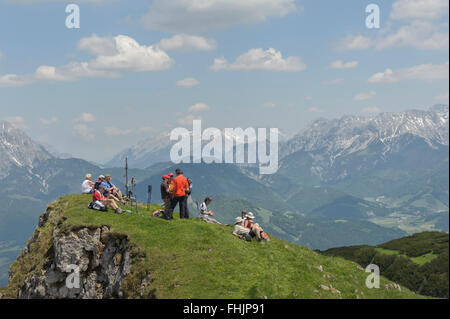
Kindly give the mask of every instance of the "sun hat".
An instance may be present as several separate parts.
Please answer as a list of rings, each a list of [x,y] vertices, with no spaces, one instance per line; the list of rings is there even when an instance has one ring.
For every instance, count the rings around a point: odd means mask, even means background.
[[[102,179],[106,178],[105,177],[104,175],[101,175],[97,178]]]
[[[246,214],[246,217],[252,219],[256,218],[255,217],[252,212],[250,212]]]
[[[162,179],[167,179],[170,177],[168,175],[164,175],[163,174]]]
[[[242,218],[240,217],[236,217],[235,219],[236,223],[241,223],[242,222]]]
[[[169,173],[168,175],[169,177],[173,177],[175,175],[173,173]]]

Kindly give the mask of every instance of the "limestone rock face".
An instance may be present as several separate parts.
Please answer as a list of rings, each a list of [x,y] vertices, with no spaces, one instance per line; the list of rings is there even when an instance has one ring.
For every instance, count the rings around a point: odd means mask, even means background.
[[[65,233],[55,226],[52,235],[53,246],[49,251],[51,257],[40,272],[31,274],[27,277],[18,293],[18,297],[27,299],[34,298],[49,298],[53,299],[68,298],[87,299],[118,298],[122,297],[121,286],[126,276],[130,273],[131,267],[130,247],[128,238],[110,232],[109,227],[103,226],[98,228],[83,228]],[[44,225],[49,217],[44,215],[40,221],[40,226]],[[32,241],[24,250],[24,254],[28,253],[32,248]]]

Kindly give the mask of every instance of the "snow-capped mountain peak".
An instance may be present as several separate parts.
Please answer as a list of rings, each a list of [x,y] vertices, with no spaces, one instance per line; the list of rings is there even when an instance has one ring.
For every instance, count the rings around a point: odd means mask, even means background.
[[[10,169],[14,166],[31,169],[36,161],[46,160],[52,157],[41,145],[30,139],[24,131],[15,127],[8,122],[0,122],[0,179],[8,176]]]

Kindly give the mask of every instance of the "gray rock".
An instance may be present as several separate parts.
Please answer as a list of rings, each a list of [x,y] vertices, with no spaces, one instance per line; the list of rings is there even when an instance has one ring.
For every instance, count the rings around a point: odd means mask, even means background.
[[[33,274],[26,278],[18,296],[25,299],[40,298],[58,299],[67,298],[86,299],[119,298],[123,296],[121,288],[124,279],[131,271],[131,262],[129,241],[126,237],[112,234],[107,227],[103,226],[95,229],[84,228],[64,234],[56,227],[53,232],[53,257],[50,263],[46,264],[40,274]],[[72,278],[76,275],[76,266],[79,274],[79,288],[68,286],[65,281]],[[40,224],[45,224],[49,217],[47,213],[40,219]],[[26,254],[32,247],[28,247],[23,253]]]

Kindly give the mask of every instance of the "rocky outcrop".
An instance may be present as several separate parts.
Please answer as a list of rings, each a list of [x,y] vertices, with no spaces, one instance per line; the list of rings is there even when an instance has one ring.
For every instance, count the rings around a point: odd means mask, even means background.
[[[49,250],[49,257],[43,268],[36,273],[32,273],[25,278],[23,286],[19,289],[18,297],[27,299],[32,298],[51,298],[55,299],[64,298],[94,299],[109,298],[119,298],[123,296],[121,289],[122,284],[126,276],[130,273],[132,260],[130,255],[131,247],[127,236],[112,233],[108,227],[104,226],[96,228],[82,228],[75,230],[63,231],[56,225],[53,229],[51,238],[53,245]],[[33,238],[24,249],[22,259],[33,250]],[[49,210],[46,214],[42,215],[39,223],[40,227],[44,226],[51,213]]]

